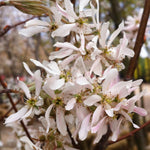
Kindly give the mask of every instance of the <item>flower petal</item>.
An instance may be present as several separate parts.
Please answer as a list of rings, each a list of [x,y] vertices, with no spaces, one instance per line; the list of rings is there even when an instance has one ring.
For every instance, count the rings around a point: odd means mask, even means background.
[[[79,3],[79,11],[83,11],[84,7],[88,4],[90,0],[80,0]]]
[[[20,119],[25,115],[28,110],[28,106],[27,108],[26,106],[22,108],[17,112],[11,115],[6,119],[5,124],[10,123],[11,123]]]
[[[88,106],[92,106],[93,105],[101,100],[101,97],[98,95],[91,95],[93,96],[89,96],[84,102],[84,104]]]
[[[56,108],[56,119],[57,127],[59,131],[63,136],[67,135],[67,128],[65,120],[64,111],[60,106]]]
[[[54,31],[53,31],[51,35],[53,38],[57,36],[62,37],[64,37],[70,34],[71,30],[75,27],[76,27],[76,24],[65,24],[60,26]]]
[[[24,67],[28,73],[32,76],[33,76],[33,74],[28,65],[24,62],[23,63]]]
[[[18,85],[24,92],[27,98],[30,99],[31,97],[31,95],[29,89],[25,83],[19,80],[18,81]]]
[[[51,126],[49,117],[50,115],[50,113],[54,105],[55,104],[51,104],[47,109],[45,113],[45,117],[47,124],[46,134],[47,133],[49,132],[50,125]]]
[[[76,100],[77,99],[73,98],[72,99],[68,101],[67,105],[65,107],[66,110],[70,110],[74,108],[75,103],[76,105]]]
[[[92,114],[88,114],[84,119],[82,122],[81,127],[79,131],[79,139],[82,141],[86,139],[88,134],[89,128],[89,123],[91,115]]]
[[[33,26],[23,29],[19,30],[19,34],[24,35],[22,36],[30,37],[38,33],[43,32],[48,32],[49,30],[49,28],[48,27],[40,26]]]

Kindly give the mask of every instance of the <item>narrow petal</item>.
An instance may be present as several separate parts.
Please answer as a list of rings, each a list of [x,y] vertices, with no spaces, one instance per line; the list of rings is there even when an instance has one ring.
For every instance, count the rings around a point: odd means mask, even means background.
[[[25,113],[26,114],[21,117],[23,119],[28,117],[32,114],[33,110],[33,107],[32,107]]]
[[[65,120],[64,111],[61,107],[57,107],[56,110],[56,119],[57,127],[59,131],[63,136],[67,135],[67,128]]]
[[[93,126],[91,129],[91,133],[95,133],[99,131],[99,130],[103,130],[103,125],[104,125],[106,121],[106,117],[107,116],[103,117],[104,118],[100,120],[97,124],[98,125]]]
[[[146,116],[147,115],[147,111],[143,108],[135,106],[134,107],[133,112],[134,112],[142,116]]]
[[[94,105],[95,103],[100,102],[101,98],[99,95],[91,95],[93,96],[89,96],[84,102],[85,105],[90,106]]]
[[[101,35],[100,39],[100,43],[103,48],[107,47],[106,46],[106,41],[108,37],[107,36],[107,31],[109,26],[109,22],[105,22],[107,23],[103,23],[101,28],[100,31],[100,35]]]
[[[86,139],[88,134],[89,128],[89,123],[91,115],[92,114],[88,114],[84,119],[82,122],[81,127],[79,131],[79,139],[82,141]]]
[[[40,26],[33,26],[23,29],[19,30],[19,34],[24,35],[22,36],[30,37],[38,33],[43,32],[48,32],[49,30],[49,28],[48,27]]]
[[[49,23],[41,20],[35,19],[31,20],[30,20],[25,23],[25,27],[35,26],[39,25],[40,26],[45,26],[49,27],[50,26]]]
[[[76,24],[66,24],[59,26],[57,30],[56,28],[55,32],[54,30],[51,35],[53,38],[57,36],[62,37],[64,37],[70,34],[71,30],[75,27],[76,27]]]
[[[78,18],[74,11],[73,5],[70,0],[64,0],[65,6],[68,16],[69,21],[71,22],[75,22],[76,21],[74,20]]]
[[[60,79],[56,79],[55,77],[50,77],[52,78],[48,78],[49,88],[52,90],[56,90],[60,88],[64,85],[65,81],[65,79],[64,78]]]
[[[125,111],[121,111],[121,113],[125,118],[126,119],[131,122],[134,128],[139,128],[139,126],[133,123],[132,119],[130,117]]]
[[[77,99],[73,98],[72,99],[68,101],[67,105],[65,107],[66,110],[70,110],[74,108],[75,103],[76,105],[76,100]]]
[[[62,42],[56,42],[58,43],[54,44],[55,47],[66,48],[75,50],[79,51],[77,50],[79,49],[72,44],[68,42],[60,43]]]
[[[42,150],[42,149],[33,144],[28,137],[24,136],[20,138],[20,142],[21,141],[29,145],[31,149],[38,150]]]
[[[49,57],[50,60],[53,60],[58,58],[59,59],[65,58],[66,57],[72,54],[73,53],[73,49],[69,49],[63,48],[60,50],[55,52],[51,52],[50,56]]]
[[[113,41],[119,34],[123,29],[124,27],[124,22],[122,22],[119,26],[117,30],[114,31],[110,37],[110,38],[107,44],[107,47],[111,47],[110,46]]]
[[[47,126],[46,133],[50,132],[49,131],[49,129],[51,125],[50,121],[50,117],[49,117],[52,109],[54,105],[55,104],[51,104],[47,109],[45,113],[45,117],[47,124]]]
[[[99,121],[100,117],[102,117],[103,113],[104,115],[104,110],[102,106],[103,105],[99,105],[96,109],[93,114],[92,119],[91,125],[94,126],[95,126],[98,121]]]
[[[20,120],[26,113],[28,111],[28,107],[24,107],[22,108],[17,112],[11,115],[6,119],[5,124],[14,122],[15,121]]]
[[[36,88],[35,93],[35,94],[37,98],[40,94],[42,83],[42,79],[40,70],[38,70],[34,73],[35,85]]]
[[[122,120],[122,118],[121,118],[118,120],[116,119],[110,122],[110,127],[112,131],[113,135],[112,136],[112,141],[116,141],[120,132],[118,131],[120,131],[120,127]]]
[[[31,95],[29,89],[25,83],[19,80],[18,82],[18,86],[23,90],[27,98],[30,99],[31,97]]]
[[[99,142],[101,140],[102,136],[106,134],[107,132],[107,127],[106,118],[104,117],[100,122],[99,127],[96,138],[95,139],[93,143],[94,143],[94,144]]]
[[[33,76],[33,74],[28,65],[24,62],[23,63],[24,67],[28,73],[32,76]]]
[[[79,11],[83,11],[84,7],[88,4],[90,0],[80,0],[79,3]]]

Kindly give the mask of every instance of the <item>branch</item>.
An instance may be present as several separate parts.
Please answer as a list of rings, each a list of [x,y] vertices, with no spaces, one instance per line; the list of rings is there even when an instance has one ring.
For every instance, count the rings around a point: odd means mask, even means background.
[[[145,30],[147,25],[148,17],[149,19],[150,9],[150,0],[145,0],[144,10],[142,15],[142,19],[141,20],[139,29],[135,44],[134,49],[135,54],[133,58],[131,58],[128,69],[127,73],[125,78],[127,79],[125,80],[129,80],[132,79],[133,75],[137,65],[138,60],[142,45],[143,45],[144,39]]]
[[[134,130],[127,134],[121,137],[116,141],[109,141],[108,144],[109,145],[113,144],[125,139],[130,137],[134,135],[132,134],[134,134],[142,129],[147,126],[150,125],[150,120],[144,124],[139,128]]]
[[[1,37],[6,34],[9,30],[18,26],[19,25],[23,24],[28,21],[35,18],[37,16],[34,16],[32,17],[20,22],[13,25],[7,25],[2,29],[4,30],[0,31],[0,37]]]
[[[13,110],[13,107],[11,107],[0,119],[0,121],[3,121],[5,117],[7,117],[9,113]],[[20,102],[20,98],[15,104],[16,105]]]
[[[28,138],[34,143],[25,125],[23,121],[21,120],[20,122]],[[11,93],[6,93],[8,98],[9,98],[10,102],[12,106],[15,111],[16,113],[17,111],[17,109],[15,103],[14,103],[12,98],[10,94]],[[4,89],[7,89],[7,86],[6,81],[5,83],[0,75],[0,82]]]
[[[1,90],[0,93],[0,94],[5,93],[19,93],[19,91],[11,89],[3,89],[5,90]]]

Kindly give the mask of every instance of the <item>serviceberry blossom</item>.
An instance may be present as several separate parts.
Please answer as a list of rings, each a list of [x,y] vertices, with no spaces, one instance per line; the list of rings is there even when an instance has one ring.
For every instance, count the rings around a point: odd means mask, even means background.
[[[140,128],[132,120],[131,113],[136,113],[142,116],[147,114],[146,110],[140,107],[136,106],[136,102],[145,94],[142,92],[129,98],[132,92],[140,86],[143,80],[131,81],[122,81],[119,77],[119,71],[125,68],[125,67],[122,61],[126,57],[134,57],[134,51],[128,47],[129,41],[125,31],[124,22],[121,22],[119,26],[115,31],[111,33],[109,28],[110,24],[109,22],[99,22],[99,1],[96,0],[96,9],[91,0],[80,0],[77,14],[75,10],[76,10],[70,0],[66,0],[62,1],[58,1],[50,7],[51,14],[50,23],[39,20],[32,20],[26,23],[26,28],[21,30],[19,33],[28,37],[40,32],[51,32],[51,37],[62,37],[69,36],[69,40],[63,42],[58,41],[53,45],[60,50],[51,52],[49,57],[49,61],[45,61],[41,62],[33,59],[30,61],[43,71],[41,75],[40,69],[32,73],[27,64],[23,63],[25,68],[34,81],[32,84],[32,90],[23,81],[18,81],[18,85],[25,94],[25,106],[21,108],[18,112],[11,115],[5,121],[6,124],[19,121],[17,120],[26,119],[24,118],[32,120],[32,117],[38,117],[38,126],[35,130],[37,131],[37,135],[33,134],[32,137],[39,138],[40,140],[34,144],[26,137],[22,137],[21,141],[25,143],[30,147],[33,147],[37,149],[44,149],[49,148],[56,149],[75,150],[73,143],[78,144],[79,141],[86,141],[87,138],[94,137],[93,143],[96,144],[101,140],[102,136],[107,134],[109,127],[112,133],[111,140],[116,141],[119,135],[121,126],[128,120],[135,128]],[[121,37],[117,44],[115,44],[115,40],[121,32]],[[88,4],[89,8],[85,8]]]

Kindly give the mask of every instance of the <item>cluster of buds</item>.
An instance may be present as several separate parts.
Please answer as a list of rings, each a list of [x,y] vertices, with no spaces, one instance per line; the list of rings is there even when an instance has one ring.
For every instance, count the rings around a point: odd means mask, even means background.
[[[142,80],[132,81],[121,81],[119,78],[119,71],[125,68],[124,64],[122,62],[125,57],[134,57],[134,51],[128,47],[128,40],[124,28],[124,22],[121,23],[118,28],[110,35],[109,22],[99,23],[99,2],[96,0],[96,9],[90,0],[80,0],[79,5],[78,12],[74,12],[74,7],[70,0],[64,0],[64,1],[54,3],[50,6],[51,16],[51,23],[35,19],[27,22],[24,29],[20,30],[19,33],[28,37],[41,32],[50,32],[52,37],[64,37],[69,36],[69,41],[55,43],[54,46],[60,49],[51,53],[49,57],[49,61],[43,61],[43,63],[33,59],[30,61],[46,72],[43,75],[39,69],[33,73],[27,64],[23,63],[24,66],[27,71],[32,77],[34,81],[35,88],[31,91],[25,83],[19,80],[18,81],[18,85],[24,92],[26,97],[25,104],[18,112],[11,115],[6,119],[5,123],[8,124],[24,119],[31,118],[38,116],[40,124],[37,130],[37,135],[31,135],[40,139],[35,145],[26,137],[22,137],[21,140],[33,147],[37,149],[45,149],[49,147],[51,149],[57,149],[73,150],[72,138],[77,145],[79,140],[84,141],[89,137],[94,135],[94,144],[98,143],[109,129],[112,133],[111,140],[116,141],[120,132],[120,127],[127,121],[132,122],[134,129],[139,127],[131,120],[132,113],[136,113],[144,117],[147,113],[145,109],[136,106],[135,103],[143,96],[144,92],[138,94],[129,98],[128,97],[142,82]],[[118,45],[113,44],[115,39],[122,31],[123,35],[118,44]],[[86,8],[87,4],[91,7]]]

